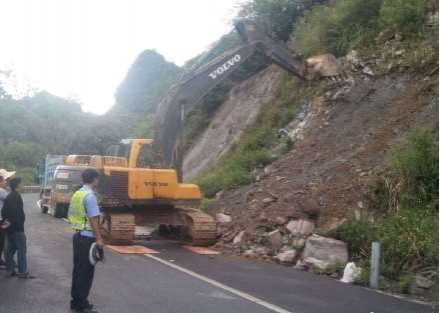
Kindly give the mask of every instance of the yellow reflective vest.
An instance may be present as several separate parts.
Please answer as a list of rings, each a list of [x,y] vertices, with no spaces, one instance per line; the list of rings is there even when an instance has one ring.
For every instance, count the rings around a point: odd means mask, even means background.
[[[72,228],[77,231],[87,230],[89,231],[93,231],[88,217],[87,216],[86,209],[84,205],[84,200],[87,195],[93,191],[85,191],[81,189],[74,193],[71,199],[70,204],[68,218]]]

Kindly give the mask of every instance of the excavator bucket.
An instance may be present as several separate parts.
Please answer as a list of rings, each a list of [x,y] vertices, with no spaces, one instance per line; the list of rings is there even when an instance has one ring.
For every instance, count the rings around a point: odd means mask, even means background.
[[[340,77],[344,76],[344,72],[341,65],[335,56],[331,54],[323,54],[321,55],[313,56],[306,59],[306,65],[308,73],[315,77]]]

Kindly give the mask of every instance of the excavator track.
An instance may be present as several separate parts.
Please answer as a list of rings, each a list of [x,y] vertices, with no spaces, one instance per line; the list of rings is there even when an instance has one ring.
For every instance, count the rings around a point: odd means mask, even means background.
[[[103,232],[104,241],[108,244],[115,245],[128,245],[133,244],[135,237],[135,215],[131,213],[106,212],[101,215],[101,228]]]
[[[197,246],[208,246],[213,245],[216,241],[217,233],[217,229],[215,220],[209,215],[197,209],[192,208],[186,209],[182,208],[178,208],[179,213],[183,222],[182,241],[186,244]]]

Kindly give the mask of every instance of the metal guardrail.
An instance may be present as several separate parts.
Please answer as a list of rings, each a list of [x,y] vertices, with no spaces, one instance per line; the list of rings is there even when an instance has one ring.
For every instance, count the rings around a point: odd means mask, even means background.
[[[39,193],[40,191],[40,186],[38,185],[34,186],[24,186],[24,193]]]

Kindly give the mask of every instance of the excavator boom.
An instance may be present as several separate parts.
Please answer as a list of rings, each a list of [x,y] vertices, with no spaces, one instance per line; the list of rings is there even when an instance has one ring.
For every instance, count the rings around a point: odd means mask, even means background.
[[[259,51],[265,55],[274,63],[303,80],[313,80],[323,76],[335,76],[341,73],[336,59],[330,55],[319,56],[311,58],[304,62],[297,56],[291,54],[283,44],[277,42],[268,36],[264,31],[251,21],[240,21],[234,26],[244,43],[244,44],[223,54],[195,71],[189,78],[185,78],[171,88],[159,105],[156,113],[153,145],[156,164],[163,168],[175,168],[180,171],[181,158],[177,153],[176,144],[181,128],[186,107],[197,102],[213,88],[229,76],[239,66]]]

